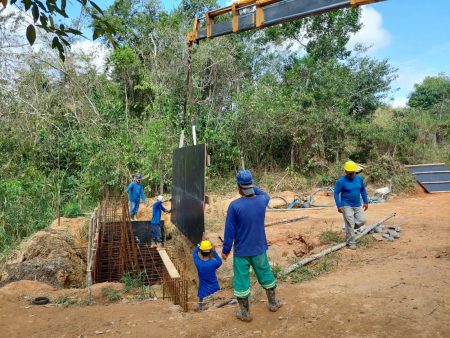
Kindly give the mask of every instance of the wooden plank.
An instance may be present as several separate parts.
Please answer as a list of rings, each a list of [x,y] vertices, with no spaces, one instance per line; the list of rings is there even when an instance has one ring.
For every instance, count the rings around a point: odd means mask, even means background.
[[[180,275],[170,258],[165,249],[158,249],[158,252],[168,272],[170,277],[174,279],[175,278],[180,278]]]

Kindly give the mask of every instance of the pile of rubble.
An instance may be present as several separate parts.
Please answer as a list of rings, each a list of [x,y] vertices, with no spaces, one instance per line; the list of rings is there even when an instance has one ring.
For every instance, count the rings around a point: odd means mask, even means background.
[[[371,231],[369,233],[374,235],[375,238],[379,237],[379,239],[385,238],[389,241],[393,241],[400,238],[401,227],[400,226],[396,226],[380,224]],[[361,233],[367,229],[364,225],[356,230],[356,233]]]

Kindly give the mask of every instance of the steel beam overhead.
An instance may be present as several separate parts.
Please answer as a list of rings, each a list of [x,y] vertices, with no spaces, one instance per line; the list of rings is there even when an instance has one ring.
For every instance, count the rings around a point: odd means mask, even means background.
[[[206,12],[202,27],[199,19],[195,19],[193,30],[187,36],[188,43],[198,42],[205,39],[217,37],[233,33],[238,33],[254,29],[262,28],[311,16],[316,15],[343,8],[357,7],[371,3],[379,2],[385,0],[241,0],[235,1],[232,5],[216,10]]]

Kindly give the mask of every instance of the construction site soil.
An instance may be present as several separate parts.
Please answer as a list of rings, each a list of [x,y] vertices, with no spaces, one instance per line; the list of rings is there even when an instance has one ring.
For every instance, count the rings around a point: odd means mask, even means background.
[[[344,249],[334,256],[335,266],[316,277],[297,284],[291,279],[280,283],[277,290],[284,306],[276,313],[269,313],[263,290],[254,282],[252,288],[252,311],[254,319],[249,323],[240,322],[235,317],[236,304],[218,308],[213,306],[201,313],[192,311],[185,313],[177,306],[162,300],[133,301],[125,297],[120,301],[110,304],[103,298],[101,290],[106,288],[120,291],[124,286],[119,283],[96,284],[93,288],[94,305],[81,305],[87,294],[86,289],[60,289],[35,281],[27,275],[26,280],[12,282],[0,289],[0,337],[91,337],[99,335],[109,337],[300,337],[450,337],[450,194],[427,194],[420,192],[414,195],[390,198],[386,203],[371,204],[366,214],[369,225],[394,212],[398,215],[387,223],[402,226],[401,238],[391,242],[384,240],[371,242],[355,251]],[[302,256],[318,252],[327,245],[318,239],[324,231],[342,232],[342,216],[333,208],[299,209],[292,211],[267,212],[267,222],[299,216],[309,217],[292,223],[274,225],[266,228],[269,247],[268,255],[273,266],[283,268]],[[209,196],[213,202],[205,209],[207,236],[220,251],[222,245],[219,236],[223,237],[223,222],[228,204],[236,197]],[[225,299],[232,297],[232,261],[231,256],[218,271],[222,289],[216,298]],[[171,244],[175,256],[187,262],[188,277],[195,286],[195,275],[190,256],[191,247],[186,244]],[[30,304],[30,298],[47,295],[52,301],[58,297],[71,297],[79,303],[65,307],[53,305],[37,306]],[[73,240],[69,246],[61,246],[71,254],[79,257],[75,248],[84,246],[82,241]],[[68,286],[67,278],[58,282],[46,281],[57,287]],[[139,218],[147,220],[150,207],[143,207]],[[277,195],[292,201],[294,194],[285,192]],[[322,203],[328,203],[331,196],[324,194],[320,197]],[[180,234],[172,241],[184,243]],[[47,232],[58,231],[53,224]],[[19,255],[15,260],[23,262],[23,256]],[[86,268],[79,262],[80,266],[80,271]],[[22,254],[29,251],[21,249]]]

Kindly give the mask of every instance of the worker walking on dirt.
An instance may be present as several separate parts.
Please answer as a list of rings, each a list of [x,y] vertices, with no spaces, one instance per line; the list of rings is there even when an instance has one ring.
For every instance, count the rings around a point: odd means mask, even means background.
[[[141,199],[144,204],[145,202],[144,188],[141,183],[142,178],[141,174],[137,173],[134,177],[133,180],[127,188],[126,191],[129,196],[129,211],[131,219],[136,219],[138,212]]]
[[[222,260],[214,249],[210,241],[204,240],[193,250],[193,259],[197,270],[199,282],[198,293],[197,293],[199,301],[199,310],[203,310],[205,305],[204,299],[209,296],[220,290],[220,289],[216,274],[216,270],[222,265]]]
[[[368,210],[368,201],[367,194],[364,182],[361,176],[355,174],[358,168],[355,162],[351,161],[347,161],[344,165],[345,175],[341,176],[337,181],[334,190],[334,197],[338,212],[343,214],[345,224],[345,228],[347,236],[347,243],[350,249],[355,250],[356,246],[355,234],[354,230],[365,224],[365,216],[364,211]],[[361,207],[361,196],[364,204]]]
[[[157,201],[153,204],[152,209],[151,231],[152,233],[152,241],[158,246],[162,244],[161,227],[161,213],[162,211],[168,213],[171,211],[167,211],[164,207],[162,203],[163,203],[163,196],[159,195],[157,198]]]
[[[269,310],[275,312],[281,305],[280,301],[275,297],[276,280],[271,270],[266,252],[268,248],[265,230],[265,218],[266,208],[269,202],[270,198],[265,192],[253,185],[253,180],[251,172],[247,170],[242,170],[237,173],[236,178],[239,193],[241,197],[233,201],[228,208],[226,219],[224,239],[222,254],[222,259],[226,260],[234,244],[233,271],[234,269],[234,294],[237,299],[239,304],[239,308],[236,314],[237,318],[246,321],[252,321],[248,298],[250,295],[250,279],[249,270],[251,265],[255,273],[258,281],[261,286],[266,289],[268,301]]]

